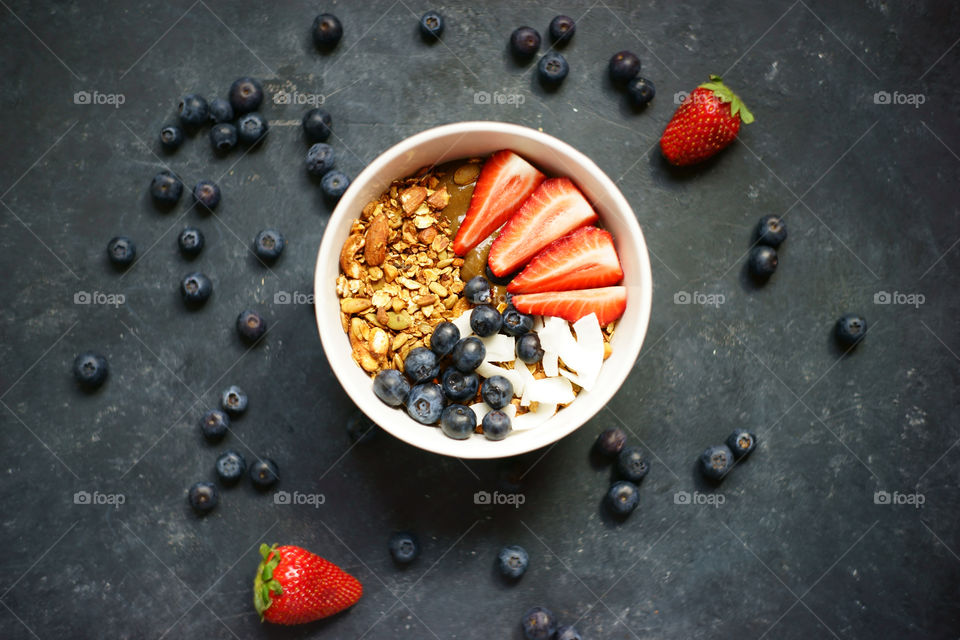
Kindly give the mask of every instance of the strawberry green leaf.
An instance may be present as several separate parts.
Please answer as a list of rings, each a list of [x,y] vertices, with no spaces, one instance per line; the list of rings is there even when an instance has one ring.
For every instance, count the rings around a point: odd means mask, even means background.
[[[254,585],[254,603],[262,622],[264,613],[272,604],[271,594],[282,594],[283,590],[281,584],[272,576],[281,560],[280,554],[275,545],[269,546],[262,544],[259,551],[263,559],[258,567]]]
[[[740,116],[741,120],[744,124],[749,124],[754,121],[754,117],[740,98],[728,87],[722,81],[722,77],[715,75],[710,75],[710,81],[699,86],[699,87],[712,91],[720,102],[725,103],[730,103],[731,107],[731,116]]]

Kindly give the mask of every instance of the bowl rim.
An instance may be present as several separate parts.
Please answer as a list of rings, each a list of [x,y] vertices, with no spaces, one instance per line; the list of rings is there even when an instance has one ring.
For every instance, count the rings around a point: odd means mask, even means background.
[[[314,275],[314,306],[316,323],[325,356],[340,385],[358,408],[385,431],[415,447],[438,454],[467,459],[495,459],[523,454],[553,444],[582,426],[603,409],[623,385],[636,363],[648,328],[651,311],[653,282],[648,250],[643,233],[633,209],[613,180],[587,156],[569,144],[544,132],[520,125],[493,121],[464,121],[432,127],[401,140],[381,153],[364,168],[338,203],[327,222],[318,252]],[[581,419],[555,422],[548,430],[541,427],[528,432],[528,437],[495,442],[496,447],[471,448],[468,444],[474,439],[458,440],[446,438],[424,442],[414,436],[408,425],[427,428],[415,422],[400,409],[387,406],[373,395],[371,384],[368,395],[361,395],[359,390],[346,383],[346,367],[358,367],[354,361],[336,362],[328,354],[341,347],[333,341],[346,339],[339,318],[339,305],[335,324],[324,320],[332,306],[319,304],[321,293],[329,294],[330,283],[321,280],[323,267],[330,259],[339,263],[340,247],[334,246],[334,231],[344,218],[356,215],[357,211],[347,209],[349,192],[379,177],[387,165],[421,145],[434,139],[457,134],[464,136],[478,133],[494,133],[520,137],[560,152],[576,165],[577,170],[589,173],[599,184],[609,199],[602,209],[628,212],[624,222],[629,232],[631,245],[637,248],[638,282],[630,285],[630,290],[640,297],[639,326],[633,326],[629,332],[616,334],[618,356],[621,351],[628,351],[629,365],[618,357],[621,370],[616,384],[579,393],[578,399],[590,399],[594,404]],[[387,421],[385,411],[395,418]],[[575,184],[579,182],[576,176],[570,175]],[[530,437],[536,432],[540,438]],[[452,156],[444,161],[462,156]]]

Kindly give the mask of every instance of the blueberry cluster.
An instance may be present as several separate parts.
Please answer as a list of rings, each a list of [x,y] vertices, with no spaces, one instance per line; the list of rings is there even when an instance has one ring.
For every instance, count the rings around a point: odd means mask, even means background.
[[[655,97],[656,87],[651,81],[640,76],[641,62],[637,55],[627,50],[623,50],[614,54],[607,65],[610,77],[615,86],[624,90],[632,105],[637,108],[645,107]]]
[[[754,450],[757,441],[755,435],[745,430],[736,430],[730,434],[725,444],[712,446],[704,450],[699,459],[699,465],[702,472],[708,479],[716,481],[722,480],[739,460]]]
[[[552,611],[544,607],[536,606],[525,612],[521,621],[521,626],[524,636],[528,640],[582,640],[581,634],[572,626],[558,626],[555,616]]]
[[[330,202],[337,202],[349,186],[350,180],[348,176],[342,172],[334,169],[336,157],[333,147],[325,142],[332,133],[332,116],[324,109],[317,107],[307,111],[304,115],[301,122],[306,138],[311,144],[306,155],[305,166],[307,171],[310,175],[321,179],[321,188],[324,195]]]
[[[623,429],[615,426],[600,433],[594,445],[595,451],[604,459],[615,460],[614,471],[614,480],[607,492],[605,502],[610,511],[616,516],[624,518],[630,515],[639,504],[639,484],[646,476],[649,470],[649,464],[640,447],[626,447],[627,436]]]

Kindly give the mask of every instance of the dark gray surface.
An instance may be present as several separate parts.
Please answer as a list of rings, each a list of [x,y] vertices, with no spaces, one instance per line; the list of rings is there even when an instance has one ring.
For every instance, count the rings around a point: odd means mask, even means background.
[[[0,49],[5,66],[0,270],[3,274],[0,419],[4,460],[0,634],[6,638],[310,637],[519,638],[518,619],[527,607],[543,603],[590,638],[825,637],[956,637],[960,572],[957,487],[958,219],[958,7],[953,2],[676,2],[464,5],[178,2],[44,3],[15,1],[0,10]],[[504,120],[541,128],[581,148],[620,184],[647,234],[656,286],[650,330],[636,369],[606,411],[556,446],[521,459],[523,507],[477,507],[473,492],[497,488],[497,464],[436,458],[384,435],[352,450],[343,426],[352,409],[325,362],[309,305],[274,305],[277,291],[310,293],[315,254],[330,210],[301,167],[306,146],[296,122],[304,107],[268,103],[264,110],[273,127],[264,149],[215,159],[202,133],[172,156],[160,154],[154,139],[183,92],[224,95],[232,79],[248,73],[263,78],[269,94],[282,87],[327,95],[342,169],[353,175],[387,146],[433,125],[467,119]],[[340,564],[365,583],[363,600],[345,615],[299,629],[261,627],[251,607],[250,586],[260,541],[298,543]],[[686,172],[669,171],[653,147],[674,108],[673,95],[721,71],[758,117],[720,160]],[[223,493],[218,510],[202,520],[189,512],[184,491],[193,481],[211,478],[216,453],[228,447],[278,460],[284,490],[325,495],[322,507],[279,505],[245,485]],[[609,470],[592,465],[587,452],[597,431],[622,419],[653,459],[636,514],[615,524],[599,509]],[[545,30],[558,11],[579,19],[566,83],[551,95],[504,53],[509,31],[523,23]],[[192,183],[212,177],[225,192],[216,219],[182,205],[161,214],[147,200],[147,182],[166,163]],[[778,274],[761,290],[748,285],[742,270],[752,225],[765,213],[786,213],[790,231]],[[717,489],[706,488],[693,470],[697,453],[739,425],[758,431],[760,448]],[[606,59],[622,47],[637,51],[659,94],[646,113],[633,113],[604,78]],[[232,382],[250,392],[250,410],[221,447],[203,443],[195,421]],[[92,347],[109,357],[112,375],[100,393],[81,394],[69,375],[74,354]],[[830,341],[831,323],[844,311],[860,310],[873,325],[866,343],[845,358]],[[347,32],[336,53],[322,57],[309,46],[308,25],[321,7],[339,14]],[[532,569],[515,587],[496,579],[492,560],[502,543],[522,543],[531,553]],[[385,541],[393,528],[416,529],[424,544],[423,557],[406,571],[392,567]],[[196,267],[211,275],[216,291],[202,312],[188,312],[178,300],[178,279]],[[260,309],[273,326],[264,344],[248,353],[234,335],[233,319],[245,306]],[[272,270],[258,264],[247,249],[257,230],[281,228],[290,244]],[[123,276],[108,266],[103,247],[118,232],[136,239],[141,260]],[[448,18],[444,45],[427,46],[416,36],[416,15],[436,7]],[[176,253],[176,231],[188,222],[203,228],[209,245],[192,265]],[[123,293],[121,307],[74,305],[76,291]],[[923,508],[875,504],[877,490],[924,496]],[[476,90],[524,95],[521,107],[475,104]],[[124,94],[122,106],[74,104],[75,91]],[[119,507],[73,504],[78,490],[125,496]],[[680,291],[723,294],[719,308],[673,303]],[[873,304],[879,291],[924,295],[921,307]],[[921,107],[874,103],[880,90],[925,96]],[[680,490],[724,496],[718,507],[675,504]]]

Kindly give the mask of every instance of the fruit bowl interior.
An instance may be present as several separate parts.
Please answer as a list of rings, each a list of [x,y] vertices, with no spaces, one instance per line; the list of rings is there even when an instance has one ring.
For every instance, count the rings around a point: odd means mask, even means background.
[[[389,433],[417,447],[440,454],[464,458],[498,458],[526,453],[550,444],[577,429],[603,408],[624,382],[637,359],[648,326],[652,295],[652,280],[647,248],[634,212],[615,184],[588,157],[556,138],[523,126],[493,122],[464,122],[437,127],[407,138],[383,153],[364,169],[340,200],[327,225],[319,251],[314,284],[316,319],[323,348],[331,367],[347,394],[364,413]],[[405,411],[387,406],[374,395],[371,378],[353,361],[349,340],[342,328],[335,282],[339,273],[339,255],[353,222],[367,202],[378,197],[393,179],[410,175],[420,168],[461,158],[485,156],[500,149],[512,149],[550,176],[567,176],[577,185],[599,214],[600,224],[611,233],[622,264],[628,303],[611,341],[613,352],[604,363],[593,391],[581,390],[575,401],[537,428],[511,434],[502,441],[491,441],[478,434],[462,441],[445,436],[438,427],[418,424]]]

